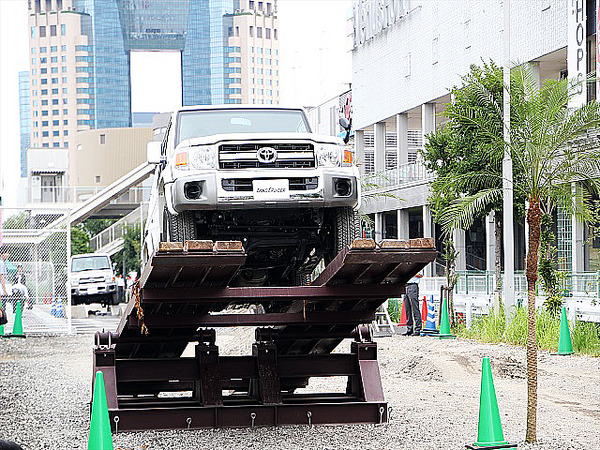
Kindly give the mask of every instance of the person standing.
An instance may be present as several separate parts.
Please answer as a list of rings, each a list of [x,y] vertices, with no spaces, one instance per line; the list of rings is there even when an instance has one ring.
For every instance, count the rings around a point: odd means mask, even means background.
[[[420,280],[423,276],[422,271],[410,279],[406,286],[405,303],[405,307],[407,319],[407,331],[402,335],[407,336],[413,335],[417,336],[421,334],[422,323],[421,314],[419,306],[419,286]]]
[[[23,268],[20,263],[17,267],[17,271],[14,277],[13,290],[17,290],[20,294],[25,300],[27,304],[27,309],[33,309],[33,304],[29,295],[29,293],[25,283],[26,283],[26,278],[23,272]]]
[[[4,248],[0,248],[0,296],[2,299],[2,306],[5,310],[6,300],[9,294],[6,287],[7,281],[7,273],[6,260],[8,259],[9,255],[8,251]]]

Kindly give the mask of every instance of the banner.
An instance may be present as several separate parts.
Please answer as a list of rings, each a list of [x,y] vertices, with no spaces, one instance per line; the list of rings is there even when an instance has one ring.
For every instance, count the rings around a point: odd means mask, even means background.
[[[586,0],[568,0],[568,46],[567,51],[568,77],[571,82],[577,84],[577,94],[569,101],[569,107],[576,108],[586,103],[587,99],[586,78],[587,74],[586,67],[587,63],[586,50]]]

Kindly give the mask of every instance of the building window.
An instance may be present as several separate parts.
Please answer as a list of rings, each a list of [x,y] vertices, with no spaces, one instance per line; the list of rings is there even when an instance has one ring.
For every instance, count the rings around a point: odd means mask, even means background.
[[[52,109],[52,113],[53,115],[57,115],[59,114],[59,110],[57,109],[53,110]]]
[[[59,92],[58,88],[53,88],[52,90],[52,94],[54,95],[58,94],[58,90]]]
[[[68,148],[69,147],[68,142],[64,142],[63,145],[64,148]],[[66,135],[66,131],[65,129],[65,133]]]
[[[249,26],[249,36],[252,37],[254,36],[254,28],[253,26]],[[252,47],[251,50],[252,52]]]
[[[267,14],[270,15],[272,11],[272,5],[271,3],[267,3]]]
[[[31,81],[31,85],[35,86],[36,84],[37,86],[37,79],[32,79]]]
[[[239,37],[239,26],[236,26],[235,29],[235,36],[238,37]]]
[[[233,36],[233,27],[228,27],[228,36],[231,37]]]
[[[255,1],[251,0],[249,2],[249,9],[254,9],[255,7]]]
[[[61,24],[61,35],[64,36],[66,35],[66,26],[65,24]]]
[[[54,56],[52,57],[51,58],[51,63],[57,63],[58,61],[58,57]]]
[[[269,28],[265,28],[265,38],[267,39],[271,39],[271,29]]]
[[[68,120],[64,119],[66,120],[63,120],[63,125],[68,125]]]
[[[101,176],[95,176],[95,179],[96,183],[100,183],[101,181]]]
[[[58,137],[56,136],[60,136],[60,134],[59,130],[55,130],[54,132],[53,130],[53,136]]]
[[[66,60],[66,56],[62,55],[64,56],[61,56],[61,60],[62,62],[66,62],[67,58]]]
[[[48,104],[48,100],[42,100],[41,102],[42,106],[47,106]]]
[[[52,104],[54,105],[58,105],[58,99],[52,99]]]
[[[49,136],[49,132],[47,131],[42,131],[42,137],[47,137]]]
[[[106,139],[106,135],[105,134],[101,134],[99,135],[100,143],[101,144],[105,144]]]
[[[39,36],[42,37],[46,37],[46,27],[44,26],[40,26],[39,29]]]
[[[47,82],[47,78],[43,78],[42,80],[41,78],[41,83],[42,85],[46,85],[48,84]]]
[[[257,36],[255,37],[259,38],[262,38],[262,27],[257,27],[256,32],[257,30]]]
[[[67,46],[65,45],[61,45],[61,51],[65,51],[67,50]]]
[[[67,98],[63,98],[62,101],[63,105],[66,105],[68,103],[68,99]]]
[[[64,136],[68,136],[68,130],[64,130],[63,133]]]
[[[36,58],[32,58],[31,60],[31,64],[34,65],[36,64]]]
[[[67,89],[65,86],[63,89],[62,87],[62,92],[63,94],[67,94]]]
[[[35,27],[32,26],[30,30],[31,32],[31,38],[34,38],[35,36]]]
[[[41,95],[46,95],[48,94],[48,90],[46,89],[42,89],[41,91]]]
[[[259,1],[258,4],[258,10],[261,11],[263,10],[263,2]]]
[[[31,49],[31,54],[36,54],[36,49],[37,48],[33,47]]]
[[[51,73],[58,73],[58,68],[56,67],[52,67],[51,69]]]
[[[278,38],[278,31],[277,29],[273,29],[274,37],[275,40],[279,39]],[[278,51],[276,51],[277,53],[275,54],[278,54]]]
[[[43,143],[42,146],[43,148],[47,148],[49,147],[49,143]]]
[[[41,74],[46,74],[47,72],[47,68],[41,68],[40,71]]]
[[[265,50],[266,54],[269,55],[271,54],[271,50],[272,49],[268,48],[266,49]]]
[[[56,36],[57,34],[57,29],[56,25],[50,25],[50,36]]]
[[[60,143],[58,142],[54,142],[53,145],[54,148],[58,148],[60,147]]]
[[[62,66],[61,68],[61,72],[64,73],[68,72],[67,71],[67,67],[66,66]]]
[[[59,122],[61,121],[57,120],[53,120],[53,126],[59,126]]]
[[[62,81],[63,83],[67,83],[67,77],[62,77]]]
[[[37,127],[35,128],[39,127],[39,122],[37,121],[32,122],[34,123],[34,127]]]
[[[47,47],[40,47],[40,53],[46,53],[47,51]]]
[[[263,62],[263,58],[257,58],[257,62],[258,64],[262,64]]]
[[[49,123],[46,119],[45,121],[42,121],[42,127],[47,127]]]
[[[57,53],[57,46],[51,46],[51,52],[55,53],[56,51]]]
[[[257,53],[262,54],[263,52],[263,48],[261,47],[257,47]]]
[[[68,115],[68,109],[63,109],[63,113],[64,115]]]
[[[40,63],[43,64],[47,63],[47,59],[46,57],[42,57],[41,59],[40,57]]]

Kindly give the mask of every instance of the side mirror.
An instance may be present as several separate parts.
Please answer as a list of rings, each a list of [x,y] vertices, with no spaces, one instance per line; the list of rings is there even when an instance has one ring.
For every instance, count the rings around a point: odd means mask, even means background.
[[[348,130],[350,127],[350,123],[345,117],[341,117],[340,116],[339,121],[340,126],[346,130]]]
[[[147,159],[148,163],[153,164],[159,164],[161,161],[161,151],[162,143],[159,141],[152,141],[147,143]]]

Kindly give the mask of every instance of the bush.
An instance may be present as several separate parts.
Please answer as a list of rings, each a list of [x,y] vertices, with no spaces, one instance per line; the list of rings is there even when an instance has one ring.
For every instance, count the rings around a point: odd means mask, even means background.
[[[454,331],[458,336],[494,343],[504,342],[517,345],[525,346],[527,337],[527,308],[518,308],[506,327],[505,322],[505,316],[502,310],[499,315],[492,312],[475,320],[470,330],[463,326],[456,327]],[[560,319],[545,309],[541,309],[536,312],[536,333],[538,349],[557,351],[560,333]],[[600,324],[577,321],[571,333],[574,351],[594,356],[600,356]]]

